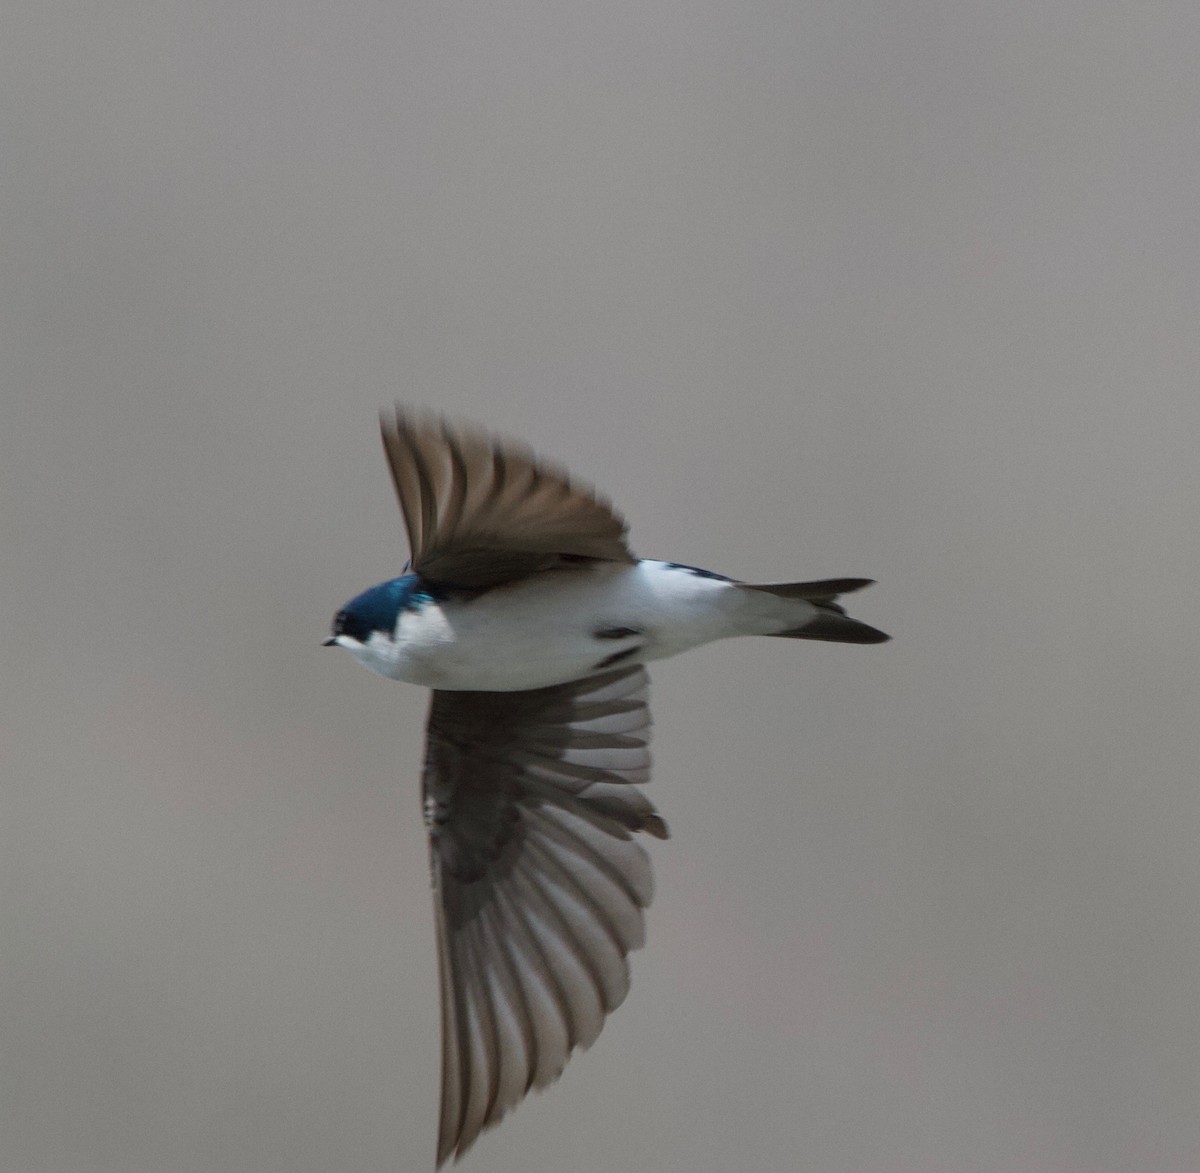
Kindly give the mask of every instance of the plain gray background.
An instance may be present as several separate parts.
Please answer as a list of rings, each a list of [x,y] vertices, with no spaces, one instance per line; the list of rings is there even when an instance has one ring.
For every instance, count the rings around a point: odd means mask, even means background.
[[[656,772],[651,789],[675,836],[652,846],[659,888],[630,996],[593,1049],[480,1143],[463,1167],[492,1170],[877,1173],[1193,1173],[1200,1165],[1200,794],[1197,782],[1197,443],[1200,438],[1200,10],[1192,3],[614,1],[17,3],[6,8],[0,98],[3,131],[2,736],[0,815],[0,1168],[18,1173],[350,1173],[431,1168],[438,1086],[434,954],[417,780],[426,698],[318,647],[337,606],[403,564],[402,530],[379,449],[375,412],[396,397],[465,415],[526,439],[606,490],[631,519],[635,549],[754,579],[875,575],[853,611],[896,637],[880,649],[742,640],[655,668]]]

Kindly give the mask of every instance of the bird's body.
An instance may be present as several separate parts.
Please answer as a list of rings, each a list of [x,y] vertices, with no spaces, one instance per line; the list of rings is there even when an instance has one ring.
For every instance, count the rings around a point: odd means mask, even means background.
[[[643,559],[635,563],[587,562],[558,566],[481,593],[448,591],[411,574],[370,590],[405,598],[392,631],[374,631],[351,651],[362,664],[390,678],[437,689],[503,691],[535,689],[581,679],[620,664],[633,665],[666,658],[708,642],[737,635],[765,635],[801,627],[818,615],[813,603],[752,590],[719,575],[674,563]]]
[[[645,664],[730,636],[756,635],[873,644],[889,637],[845,615],[836,596],[868,586],[867,578],[752,585],[682,564],[636,558],[625,543],[625,524],[606,502],[521,446],[474,429],[402,410],[383,422],[384,445],[409,535],[412,571],[355,596],[336,616],[329,644],[345,647],[361,663],[384,676],[433,689],[422,782],[430,841],[442,1006],[442,1088],[437,1163],[460,1155],[530,1091],[556,1080],[573,1049],[588,1046],[629,989],[628,953],[641,945],[653,886],[647,854],[635,835],[668,838],[666,824],[637,787],[649,780],[649,718]]]

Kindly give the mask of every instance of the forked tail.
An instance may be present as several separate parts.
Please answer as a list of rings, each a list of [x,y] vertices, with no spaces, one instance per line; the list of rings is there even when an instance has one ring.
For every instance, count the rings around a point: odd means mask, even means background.
[[[746,589],[762,592],[781,598],[804,600],[816,608],[817,614],[807,622],[797,627],[773,633],[779,637],[863,644],[881,643],[890,639],[890,635],[846,615],[844,610],[836,601],[838,595],[859,590],[871,584],[874,580],[869,579],[847,578],[795,583],[767,584],[740,584]]]

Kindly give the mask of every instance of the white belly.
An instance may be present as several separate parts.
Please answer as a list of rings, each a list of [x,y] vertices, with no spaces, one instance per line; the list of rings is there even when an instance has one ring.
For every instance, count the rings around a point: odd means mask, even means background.
[[[738,589],[736,584],[646,559],[636,565],[593,564],[550,571],[487,592],[472,601],[429,602],[400,616],[394,642],[376,636],[357,656],[366,666],[393,678],[440,689],[502,691],[538,688],[581,678],[618,666],[660,659],[725,636],[779,630],[778,616],[761,614],[767,597]]]

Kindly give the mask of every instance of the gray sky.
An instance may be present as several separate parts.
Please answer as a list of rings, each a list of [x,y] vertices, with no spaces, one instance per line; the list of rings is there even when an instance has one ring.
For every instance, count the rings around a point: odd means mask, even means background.
[[[463,1168],[854,1173],[1192,1173],[1200,1164],[1200,825],[1196,519],[1200,425],[1200,11],[1194,3],[631,3],[76,3],[18,0],[6,10],[0,97],[3,150],[0,485],[5,670],[0,683],[0,1166],[26,1173],[353,1173],[430,1167],[437,1110],[436,983],[425,851],[416,789],[425,699],[318,647],[343,600],[400,569],[405,545],[376,435],[376,409],[397,397],[466,415],[526,439],[607,490],[632,521],[634,548],[756,580],[869,574],[880,581],[853,609],[896,637],[881,649],[742,640],[655,667],[656,801],[675,836],[652,846],[659,888],[630,996],[591,1052],[480,1143]]]

